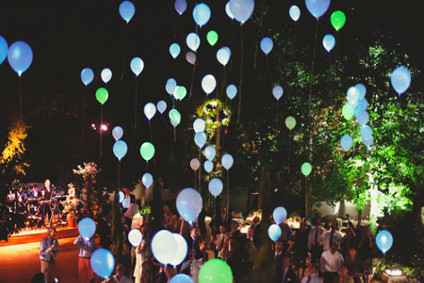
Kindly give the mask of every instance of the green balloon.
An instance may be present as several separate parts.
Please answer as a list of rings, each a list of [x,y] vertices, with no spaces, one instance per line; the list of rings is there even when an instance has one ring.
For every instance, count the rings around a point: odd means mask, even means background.
[[[174,97],[179,100],[180,100],[184,99],[187,93],[187,91],[185,87],[183,86],[177,86],[174,91]]]
[[[175,109],[172,109],[171,111],[170,109],[169,116],[171,124],[175,127],[179,125],[181,121],[181,115],[179,111]]]
[[[108,97],[108,91],[104,88],[102,87],[97,90],[95,95],[97,100],[98,100],[98,102],[102,105],[107,101]]]
[[[290,116],[288,116],[285,121],[285,124],[287,128],[291,131],[295,126],[296,125],[296,121],[294,117]]]
[[[312,169],[311,163],[310,165],[308,162],[305,162],[301,167],[302,175],[303,173],[306,177],[307,176],[311,173]]]
[[[354,109],[353,105],[349,104],[351,103],[347,103],[343,106],[342,110],[342,114],[345,119],[349,121],[353,116],[354,114]]]
[[[333,27],[336,31],[339,31],[344,25],[346,21],[346,17],[344,13],[341,11],[336,11],[332,13],[331,18],[331,23]]]
[[[153,157],[155,153],[155,149],[154,145],[149,142],[146,142],[142,144],[140,148],[140,153],[142,157],[145,161],[149,161]]]
[[[233,278],[232,271],[229,265],[224,261],[215,257],[214,259],[208,260],[201,268],[199,272],[198,279],[198,283],[233,283]]]
[[[218,33],[213,30],[212,30],[208,32],[206,37],[208,42],[211,46],[213,46],[217,43],[218,39]]]

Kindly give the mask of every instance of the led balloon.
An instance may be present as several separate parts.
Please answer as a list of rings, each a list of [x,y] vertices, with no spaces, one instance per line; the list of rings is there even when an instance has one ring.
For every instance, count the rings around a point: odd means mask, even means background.
[[[153,183],[153,177],[150,173],[146,173],[145,174],[144,173],[142,177],[142,181],[143,185],[147,188],[151,188],[150,187]]]
[[[376,239],[376,243],[378,247],[383,253],[383,254],[387,252],[391,247],[393,243],[393,237],[391,233],[389,231],[385,230],[382,230],[377,234]]]
[[[219,258],[215,258],[210,260],[203,264],[199,272],[198,279],[198,283],[233,283],[233,276],[231,268],[226,262]]]
[[[226,89],[226,93],[228,98],[232,100],[237,94],[237,88],[234,84],[230,84]]]
[[[208,187],[209,191],[213,196],[217,197],[222,192],[223,188],[223,184],[221,180],[217,178],[214,178],[209,182]]]
[[[33,53],[31,48],[26,42],[22,41],[16,41],[10,46],[8,50],[7,57],[9,64],[13,70],[17,73],[19,77],[29,68],[32,62],[33,58]]]
[[[215,148],[211,145],[210,145],[205,148],[204,153],[205,157],[209,160],[213,160],[215,158],[216,152]]]
[[[354,108],[354,116],[357,118],[362,111],[366,111],[366,108],[362,106],[364,105],[358,103]]]
[[[135,13],[135,7],[133,3],[129,1],[124,1],[120,4],[119,8],[119,12],[122,18],[128,23],[133,17]]]
[[[273,43],[272,39],[268,37],[265,37],[261,40],[260,45],[260,46],[263,52],[267,55],[270,53],[273,47]]]
[[[113,128],[112,133],[113,138],[114,136],[115,141],[117,141],[122,138],[123,134],[123,132],[124,132],[122,127],[118,126],[117,126]]]
[[[336,11],[332,13],[330,20],[333,27],[336,31],[339,31],[344,25],[346,21],[346,17],[344,13],[341,11]]]
[[[186,0],[176,0],[174,4],[174,7],[177,12],[180,16],[184,13],[187,8],[187,4]]]
[[[208,160],[207,159],[204,163],[204,168],[207,173],[210,173],[213,169],[214,166],[212,161]]]
[[[169,95],[173,95],[174,92],[177,85],[177,83],[174,78],[169,78],[167,81],[165,88]]]
[[[153,118],[156,113],[156,107],[154,103],[150,102],[144,106],[144,113],[147,118],[149,121]]]
[[[145,161],[148,161],[152,159],[155,153],[155,149],[154,145],[149,142],[145,142],[141,145],[140,149],[140,153],[142,157]]]
[[[360,111],[357,117],[357,120],[360,125],[366,125],[368,123],[369,119],[369,115],[367,111],[363,110],[364,111]]]
[[[167,104],[164,100],[160,100],[160,102],[159,100],[156,106],[158,111],[162,114],[164,113],[164,112],[167,108]]]
[[[191,32],[193,33],[189,33],[186,38],[186,43],[189,48],[194,52],[196,52],[200,45],[200,40],[199,36],[195,33]]]
[[[211,15],[211,13],[210,9],[208,5],[204,3],[200,3],[196,5],[193,10],[193,18],[196,23],[201,27],[206,24],[209,20]]]
[[[349,121],[353,116],[354,114],[354,108],[352,104],[348,103],[346,103],[342,108],[342,114],[345,119]]]
[[[366,110],[366,109],[368,106],[368,101],[364,98],[363,98],[358,101],[358,105],[361,105],[362,108]]]
[[[133,73],[138,77],[143,70],[144,68],[144,63],[142,59],[138,57],[134,57],[131,61],[130,63],[130,67]]]
[[[273,212],[273,218],[275,222],[279,225],[280,224],[285,220],[287,216],[287,212],[285,208],[281,206],[277,207],[276,207]]]
[[[232,14],[233,14],[235,19],[242,24],[246,22],[250,17],[252,14],[254,10],[254,4],[255,6],[254,0],[230,0],[230,9]]]
[[[174,128],[178,126],[180,124],[181,120],[181,115],[179,111],[175,109],[173,109],[168,112],[169,117],[170,121]]]
[[[175,99],[179,100],[183,100],[185,97],[187,93],[187,89],[183,86],[177,86],[174,91],[174,94],[173,95]]]
[[[282,97],[284,91],[282,87],[278,85],[276,87],[275,85],[272,91],[273,95],[277,101]]]
[[[301,13],[301,11],[299,7],[295,5],[292,5],[289,10],[289,14],[292,20],[296,22],[297,22],[300,17]]]
[[[108,90],[102,87],[98,89],[97,90],[95,94],[96,98],[101,105],[105,105],[104,104],[108,99]]]
[[[170,262],[171,265],[176,266],[177,266],[182,263],[187,256],[188,249],[188,245],[187,242],[184,237],[177,233],[173,233],[173,237],[174,237],[177,243],[177,250],[175,256]],[[173,279],[175,277],[174,275]]]
[[[151,249],[154,257],[161,263],[165,265],[170,263],[176,255],[178,249],[177,242],[174,237],[172,233],[167,230],[159,230],[153,237],[151,243]]]
[[[195,53],[191,51],[188,51],[186,54],[186,58],[187,62],[193,65],[195,64],[197,57]]]
[[[282,231],[278,224],[273,224],[269,226],[268,231],[268,235],[271,240],[275,242],[281,237]]]
[[[104,83],[107,84],[110,80],[112,76],[112,71],[108,68],[104,68],[101,72],[101,78]]]
[[[225,11],[228,17],[232,20],[234,19],[234,16],[231,11],[230,5],[230,1],[228,1],[225,7]]]
[[[312,167],[310,163],[306,162],[304,163],[303,163],[301,167],[301,171],[303,175],[307,176],[311,173],[312,169]]]
[[[3,63],[7,56],[8,50],[8,44],[6,40],[0,35],[0,66]]]
[[[216,31],[212,30],[208,32],[206,37],[208,42],[211,46],[213,46],[217,43],[218,39],[218,35]]]
[[[296,121],[294,117],[292,116],[288,116],[285,121],[285,124],[287,128],[291,131],[295,126],[296,125]]]
[[[193,171],[197,171],[200,166],[200,163],[198,159],[197,158],[193,158],[190,162],[190,166]]]
[[[178,212],[181,216],[185,220],[190,223],[196,220],[202,209],[203,205],[202,199],[200,193],[196,190],[192,188],[184,188],[178,195],[176,201],[176,205]]]
[[[89,68],[84,68],[81,73],[81,81],[82,81],[84,85],[88,86],[88,84],[89,84],[93,81],[94,77],[94,72]]]
[[[127,145],[124,141],[120,140],[117,140],[114,144],[113,149],[114,155],[118,158],[119,162],[126,154],[128,149]]]
[[[360,134],[363,139],[368,140],[372,137],[373,133],[372,129],[369,125],[366,125],[362,126],[360,130]]]
[[[115,265],[115,261],[114,257],[110,251],[106,249],[101,248],[96,250],[92,253],[90,260],[90,264],[94,272],[99,276],[103,278],[108,278],[112,273],[114,269]]]
[[[194,138],[196,145],[200,148],[201,148],[205,145],[207,138],[206,134],[203,132],[199,132],[195,134]]]
[[[123,208],[128,208],[128,207],[130,204],[130,199],[126,198],[121,202],[123,203],[121,203]]]
[[[216,84],[216,80],[214,76],[210,74],[204,76],[201,82],[201,85],[204,92],[208,95],[214,91],[217,83]]]
[[[392,72],[391,77],[391,83],[396,92],[400,95],[406,91],[409,87],[411,82],[411,75],[408,69],[404,67],[398,67]]]
[[[341,138],[340,143],[340,144],[343,150],[346,151],[350,149],[352,145],[352,139],[350,135],[345,135]]]
[[[226,170],[228,170],[232,167],[234,160],[232,156],[233,155],[226,153],[228,154],[224,154],[221,159],[221,162],[223,166]]]
[[[78,229],[79,233],[85,240],[89,240],[94,234],[96,230],[96,225],[94,221],[90,218],[89,217],[85,217],[79,222]]]
[[[328,9],[330,4],[330,0],[305,0],[305,3],[308,10],[311,14],[313,16],[318,19],[323,15],[325,14],[325,13]]]
[[[172,43],[169,48],[169,51],[171,55],[173,58],[173,59],[177,58],[180,53],[181,49],[178,43]]]
[[[324,36],[322,43],[327,52],[330,52],[334,47],[336,42],[334,36],[330,34],[328,34]]]
[[[218,61],[221,65],[226,66],[230,59],[231,55],[231,51],[229,47],[224,46],[217,51],[216,56],[216,57]]]
[[[186,274],[182,273],[179,273],[172,277],[169,283],[193,283],[191,277]]]
[[[135,247],[139,246],[142,240],[142,235],[140,230],[138,229],[131,229],[128,234],[128,239],[131,244]]]
[[[366,89],[365,85],[361,84],[363,83],[359,83],[355,85],[355,88],[358,90],[359,94],[358,99],[363,99],[365,97],[366,93]]]
[[[359,92],[356,88],[356,87],[353,86],[349,88],[347,92],[347,98],[349,103],[353,105],[355,105],[357,103],[359,96]]]
[[[373,141],[373,137],[372,136],[368,139],[364,139],[362,136],[362,141],[366,147],[370,147],[372,145]]]
[[[193,128],[195,132],[196,133],[205,131],[206,127],[206,125],[205,121],[201,118],[196,118],[194,122],[193,123]]]
[[[123,199],[124,201],[125,194],[121,191],[119,191],[118,194],[118,199],[119,203],[122,203]]]

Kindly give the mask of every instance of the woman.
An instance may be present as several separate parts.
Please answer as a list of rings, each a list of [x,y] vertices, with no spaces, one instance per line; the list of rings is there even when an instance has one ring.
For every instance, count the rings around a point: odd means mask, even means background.
[[[145,259],[144,250],[144,241],[142,240],[139,246],[136,247],[136,262],[135,264],[133,276],[135,277],[135,283],[141,283],[142,273],[142,265]]]

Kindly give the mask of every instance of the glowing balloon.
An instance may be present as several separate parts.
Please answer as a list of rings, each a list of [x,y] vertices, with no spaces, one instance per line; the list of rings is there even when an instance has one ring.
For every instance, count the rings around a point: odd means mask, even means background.
[[[121,191],[119,191],[118,194],[118,199],[119,203],[122,203],[123,199],[124,201],[125,194]]]
[[[211,15],[211,12],[209,6],[204,3],[200,3],[195,6],[193,10],[193,18],[196,23],[201,27],[206,24],[209,20]]]
[[[174,4],[174,7],[178,14],[181,15],[184,13],[187,7],[187,3],[186,0],[176,0]]]
[[[165,88],[168,93],[168,94],[173,95],[174,92],[177,85],[177,83],[174,78],[169,78],[167,81]]]
[[[230,84],[226,89],[226,93],[228,98],[232,100],[237,94],[237,88],[234,84]]]
[[[275,242],[281,237],[282,231],[278,224],[273,224],[269,226],[268,231],[268,235],[271,240]]]
[[[330,4],[330,0],[305,0],[305,3],[308,10],[311,14],[313,16],[318,19],[323,15],[325,14],[325,13],[328,9]]]
[[[346,103],[342,108],[342,114],[345,119],[349,121],[353,116],[354,112],[354,108],[351,103]]]
[[[121,203],[123,208],[128,208],[128,207],[130,204],[130,199],[126,198],[121,202],[123,203]]]
[[[108,92],[105,88],[101,87],[102,88],[97,89],[96,94],[95,93],[96,98],[101,105],[103,105],[108,99]]]
[[[289,10],[289,14],[292,20],[296,22],[297,22],[300,17],[301,13],[301,11],[299,7],[295,5],[292,5]]]
[[[204,168],[206,172],[210,173],[213,169],[214,166],[212,161],[208,160],[207,159],[204,163]]]
[[[177,243],[177,250],[175,256],[170,262],[171,265],[176,266],[182,263],[186,257],[187,255],[188,250],[188,246],[186,241],[184,237],[177,233],[173,233],[173,237],[174,237]]]
[[[178,274],[177,274],[171,278],[170,283],[193,283],[191,277],[186,274],[182,273]]]
[[[193,65],[195,64],[197,57],[195,53],[191,51],[188,51],[186,54],[186,58],[187,62]]]
[[[193,128],[195,132],[196,133],[205,131],[206,127],[206,125],[205,121],[201,118],[196,118],[194,122],[193,123]]]
[[[214,76],[210,74],[206,75],[205,75],[202,80],[201,83],[203,91],[208,95],[214,91],[217,83],[216,84],[216,80]]]
[[[211,145],[210,145],[205,148],[204,153],[205,157],[209,160],[213,160],[215,158],[216,152],[215,148]]]
[[[144,113],[147,118],[149,121],[153,118],[156,113],[156,107],[154,103],[150,102],[144,106]]]
[[[79,233],[85,240],[89,240],[94,234],[96,230],[96,225],[94,221],[90,218],[89,217],[85,217],[79,222],[78,229]]]
[[[228,170],[232,167],[234,160],[232,156],[233,155],[226,153],[228,154],[224,154],[221,159],[221,162],[223,166],[226,170]]]
[[[181,115],[179,111],[175,109],[173,109],[168,113],[170,121],[174,128],[178,126],[180,124],[181,120]]]
[[[398,67],[392,72],[391,77],[391,83],[396,92],[400,95],[406,91],[409,87],[411,82],[411,75],[408,69],[404,67]]]
[[[331,23],[333,27],[336,31],[339,31],[344,25],[346,21],[346,17],[344,13],[341,11],[336,11],[332,13],[331,18]]]
[[[193,158],[190,162],[190,166],[193,171],[197,171],[200,166],[200,163],[198,159],[197,158]]]
[[[359,92],[356,88],[356,87],[353,86],[349,88],[347,92],[347,98],[349,103],[353,105],[355,105],[357,103],[359,96]]]
[[[93,81],[94,75],[93,71],[89,68],[84,68],[81,73],[81,79],[84,85],[88,86],[88,84],[89,84]]]
[[[154,145],[149,142],[146,142],[142,144],[140,148],[140,153],[142,157],[145,161],[148,161],[152,159],[155,153],[155,149]]]
[[[124,1],[120,4],[119,8],[119,12],[121,16],[128,24],[131,19],[132,19],[135,13],[135,7],[133,3],[129,1]]]
[[[393,243],[393,237],[389,231],[385,230],[382,230],[377,234],[376,239],[376,243],[378,247],[383,253],[383,254],[387,252],[391,247]]]
[[[212,30],[208,32],[206,37],[208,42],[211,46],[213,46],[217,43],[218,39],[218,35],[216,31]]]
[[[171,55],[173,58],[173,59],[177,58],[181,51],[181,49],[178,43],[172,43],[169,48],[169,51]]]
[[[366,89],[365,85],[361,84],[363,83],[359,83],[355,85],[355,87],[358,91],[359,92],[359,96],[358,98],[359,100],[364,98],[366,94]]]
[[[350,149],[352,145],[352,139],[350,135],[345,135],[341,138],[340,143],[340,144],[343,150],[346,151]]]
[[[224,46],[217,51],[216,56],[216,57],[218,61],[221,65],[226,66],[230,59],[231,55],[231,51],[229,47]]]
[[[173,95],[175,99],[182,100],[184,99],[187,93],[187,89],[183,86],[177,86],[174,91],[174,94]]]
[[[191,32],[193,33],[189,33],[186,38],[186,43],[189,48],[194,52],[196,52],[200,45],[200,40],[199,36],[195,33]]]
[[[354,116],[357,118],[361,112],[366,111],[366,108],[362,106],[364,105],[358,103],[354,108]]]
[[[292,116],[288,116],[285,121],[285,124],[287,128],[291,131],[295,126],[296,125],[296,121],[294,117]]]
[[[178,212],[181,216],[185,220],[190,223],[196,220],[202,209],[203,205],[202,199],[200,193],[196,190],[192,188],[184,188],[178,195],[176,201],[176,205]]]
[[[113,148],[114,155],[118,158],[119,162],[126,154],[128,149],[127,144],[123,141],[121,140],[119,140],[115,142]]]
[[[153,177],[150,173],[146,173],[145,174],[144,173],[142,177],[142,181],[143,185],[147,188],[151,188],[150,187],[153,183]]]
[[[198,281],[200,283],[233,283],[233,276],[232,271],[229,265],[223,260],[218,258],[216,258],[209,260],[203,264],[199,272]]]
[[[268,37],[265,37],[261,40],[260,45],[260,46],[263,52],[267,55],[270,53],[273,47],[273,43],[272,39]]]
[[[373,136],[373,132],[371,127],[367,125],[364,125],[360,130],[361,137],[366,140],[368,140]]]
[[[138,57],[135,57],[131,60],[130,65],[131,69],[134,74],[138,77],[143,70],[144,68],[144,63],[142,59]]]
[[[330,34],[328,34],[324,36],[322,43],[327,52],[330,52],[334,47],[336,42],[334,36]]]
[[[364,98],[363,98],[358,101],[358,105],[360,105],[365,111],[368,106],[368,101]]]
[[[230,1],[228,1],[225,7],[225,11],[228,17],[232,20],[234,19],[234,16],[231,11],[230,5]]]
[[[26,42],[22,41],[15,41],[9,48],[7,53],[7,57],[9,64],[13,70],[17,73],[19,77],[29,68],[32,62],[33,58],[33,53],[31,48]]]
[[[273,95],[277,101],[282,97],[284,91],[282,87],[278,85],[276,87],[275,85],[272,91]]]
[[[131,244],[135,247],[139,246],[142,240],[142,235],[140,230],[138,229],[131,229],[129,233],[128,234],[128,239]]]
[[[205,145],[207,138],[206,134],[203,132],[199,132],[195,134],[194,139],[195,142],[198,147],[201,148]]]
[[[301,167],[301,171],[303,175],[307,176],[311,173],[312,169],[312,167],[310,163],[306,162],[304,163],[303,163]]]
[[[233,14],[235,19],[242,24],[246,22],[250,17],[252,14],[254,10],[254,4],[255,6],[254,0],[230,0],[230,9],[232,14]]]
[[[6,40],[1,36],[0,37],[0,66],[3,63],[7,56],[8,50],[8,44]]]
[[[112,133],[113,138],[114,136],[115,141],[117,141],[122,138],[124,132],[122,127],[118,126],[117,126],[113,128]]]
[[[154,256],[159,262],[166,265],[172,261],[176,254],[178,249],[177,242],[174,237],[172,233],[167,230],[159,230],[153,237],[151,243],[151,249]]]
[[[357,120],[360,125],[365,125],[367,124],[369,120],[369,116],[368,112],[364,110],[365,111],[360,111],[357,117]]]
[[[165,101],[164,100],[160,100],[160,102],[159,100],[156,106],[158,111],[159,111],[162,115],[167,108],[167,105]]]
[[[278,207],[276,207],[273,212],[273,218],[275,222],[279,225],[280,224],[285,220],[287,216],[287,212],[285,208],[280,206]]]
[[[222,192],[223,188],[223,184],[221,180],[217,178],[214,178],[209,182],[208,187],[209,191],[213,196],[217,197]]]
[[[103,278],[108,278],[112,273],[114,269],[115,265],[115,261],[114,257],[110,251],[106,249],[101,248],[96,250],[92,253],[90,260],[90,264],[94,272],[99,276]]]
[[[364,139],[362,136],[362,141],[366,147],[370,147],[372,145],[373,141],[373,137],[372,136],[368,139]]]
[[[101,72],[101,77],[104,83],[107,84],[110,80],[112,76],[112,71],[108,68],[104,68]]]

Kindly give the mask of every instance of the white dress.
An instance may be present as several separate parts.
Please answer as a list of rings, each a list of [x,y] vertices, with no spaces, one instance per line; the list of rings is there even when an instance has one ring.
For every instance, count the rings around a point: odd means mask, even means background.
[[[138,247],[137,245],[135,255],[136,253],[136,260],[135,265],[134,272],[133,276],[135,277],[135,283],[141,283],[142,269],[142,265],[145,259],[143,251],[139,249],[139,245]]]

